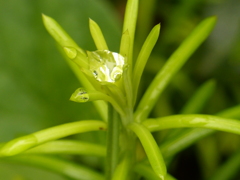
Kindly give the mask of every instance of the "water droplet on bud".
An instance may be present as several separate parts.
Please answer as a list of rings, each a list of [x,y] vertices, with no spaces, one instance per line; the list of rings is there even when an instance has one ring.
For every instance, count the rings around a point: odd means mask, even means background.
[[[86,91],[86,90],[82,88],[78,88],[71,96],[70,99],[71,101],[83,103],[88,101],[89,99],[89,95]]]
[[[64,49],[63,47],[64,51],[68,57],[68,58],[72,59],[76,58],[77,54],[77,50],[75,48],[71,47],[64,47]]]
[[[124,67],[126,66],[125,58],[121,55],[117,53],[106,50],[98,50],[100,51],[87,52],[89,61],[89,68],[95,78],[100,82],[107,83],[105,82],[113,83],[121,79]]]

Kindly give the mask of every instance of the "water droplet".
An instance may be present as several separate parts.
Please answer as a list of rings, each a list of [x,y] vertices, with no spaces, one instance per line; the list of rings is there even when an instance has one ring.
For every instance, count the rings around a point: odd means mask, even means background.
[[[100,51],[87,52],[88,54],[89,64],[89,68],[95,78],[100,82],[106,83],[107,82],[113,83],[121,79],[124,67],[126,66],[125,58],[121,55],[117,53],[106,50],[98,50]]]
[[[98,75],[97,71],[93,70],[95,71],[92,71],[93,74],[96,79]]]
[[[89,99],[89,95],[86,91],[86,90],[82,88],[78,88],[71,96],[70,99],[71,101],[83,103],[88,101]]]
[[[64,51],[69,58],[72,59],[76,58],[77,54],[77,50],[75,48],[71,47],[64,47],[64,49],[63,47]]]

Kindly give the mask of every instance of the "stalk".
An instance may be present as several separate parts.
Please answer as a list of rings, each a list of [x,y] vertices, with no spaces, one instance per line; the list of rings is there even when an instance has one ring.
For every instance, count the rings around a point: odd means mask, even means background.
[[[113,176],[115,169],[118,163],[118,161],[119,155],[118,157],[119,151],[119,137],[120,131],[119,133],[120,119],[119,115],[116,111],[111,104],[108,104],[108,128],[109,128],[107,132],[107,148],[106,167],[106,180],[111,180]]]
[[[135,177],[134,175],[130,173],[131,167],[135,164],[136,160],[135,156],[136,148],[136,136],[130,130],[126,128],[126,126],[125,122],[133,122],[133,109],[130,108],[126,109],[127,113],[127,116],[123,117],[121,117],[113,107],[113,106],[109,104],[108,117],[108,123],[107,142],[107,146],[106,169],[106,180],[110,180],[115,179],[120,177],[119,174],[121,174],[121,177],[126,176],[130,180],[132,176],[134,179]]]

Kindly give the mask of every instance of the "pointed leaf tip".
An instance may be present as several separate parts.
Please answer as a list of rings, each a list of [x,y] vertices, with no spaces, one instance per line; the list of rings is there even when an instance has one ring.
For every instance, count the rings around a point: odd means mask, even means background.
[[[84,50],[79,47],[76,43],[67,33],[58,23],[57,21],[50,17],[44,14],[42,14],[42,17],[44,25],[46,29],[49,33],[55,40],[60,46],[65,47],[72,47],[78,50],[81,54],[85,56],[86,55]]]
[[[154,27],[157,27],[160,31],[161,25],[161,23],[159,23]]]
[[[47,23],[50,23],[51,21],[55,21],[55,20],[48,16],[42,13],[42,18],[45,26],[47,26]]]
[[[96,22],[94,20],[89,17],[89,22]]]
[[[167,61],[163,67],[158,73],[148,88],[141,100],[139,104],[135,113],[135,121],[140,122],[147,118],[147,117],[153,108],[157,101],[159,97],[163,91],[169,83],[173,76],[176,74],[189,58],[210,34],[214,27],[216,22],[216,16],[212,16],[212,17],[207,18],[201,22],[199,24],[192,32],[181,44],[170,57]]]
[[[106,41],[104,37],[101,29],[97,23],[93,20],[90,17],[89,20],[89,26],[91,34],[92,37],[98,50],[108,50],[108,47]]]
[[[165,180],[165,177],[162,175],[160,174],[158,175],[161,180]]]

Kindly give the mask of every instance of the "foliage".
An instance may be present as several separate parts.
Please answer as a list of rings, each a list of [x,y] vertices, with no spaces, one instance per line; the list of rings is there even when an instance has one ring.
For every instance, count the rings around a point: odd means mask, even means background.
[[[150,32],[156,4],[162,4],[165,10],[171,7],[168,3],[153,1],[140,1],[140,10],[137,0],[128,0],[121,34],[116,14],[106,1],[68,1],[34,2],[26,1],[20,6],[13,2],[3,2],[1,21],[5,24],[1,29],[1,72],[1,127],[4,131],[0,135],[1,141],[10,141],[1,145],[0,156],[0,175],[5,179],[81,179],[138,179],[142,177],[146,179],[181,179],[181,164],[177,168],[173,165],[182,159],[176,158],[176,154],[192,153],[197,151],[198,161],[199,171],[192,175],[186,171],[187,177],[191,179],[208,179],[229,179],[235,175],[240,165],[237,160],[239,155],[238,150],[238,140],[233,141],[229,148],[224,147],[224,143],[235,137],[225,133],[216,133],[216,130],[240,134],[239,111],[239,88],[233,76],[226,89],[221,82],[222,75],[217,73],[214,78],[207,81],[199,87],[196,82],[205,80],[212,74],[214,67],[210,62],[204,62],[202,50],[195,52],[208,36],[216,23],[216,17],[207,18],[198,24],[201,15],[191,14],[200,2],[194,1],[190,4],[184,1],[173,6],[174,13],[167,17],[168,13],[163,10],[161,15],[166,21],[166,28],[161,30],[160,41],[157,42],[160,30],[160,24],[156,25]],[[60,57],[56,54],[52,43],[40,24],[40,11],[58,18],[66,31],[79,41],[80,48],[55,20],[43,14],[43,20],[46,28],[56,41],[58,48],[65,58],[83,87],[74,92],[70,100],[78,102],[94,101],[95,111],[90,103],[76,104],[67,101],[71,92],[79,86],[77,80],[65,66],[64,62],[59,62]],[[226,69],[238,63],[239,54],[233,49],[230,54],[231,60]],[[9,12],[21,9],[27,18],[19,22],[20,16],[12,16]],[[229,160],[221,166],[221,157],[230,156]],[[138,9],[139,11],[139,22],[137,26],[136,38],[134,41]],[[89,39],[91,34],[98,51],[96,51]],[[197,150],[185,151],[185,149],[194,144]],[[195,51],[193,58],[185,65],[185,69],[179,71]],[[27,26],[28,21],[34,22],[37,26]],[[18,172],[14,173],[8,171],[19,168],[23,168]],[[157,64],[164,64],[160,70],[156,70]],[[176,44],[180,46],[169,56],[169,52],[176,48]],[[51,10],[55,5],[59,8],[55,12]],[[157,74],[149,85],[153,73]],[[89,33],[86,15],[89,18]],[[183,32],[179,25],[186,28]],[[47,169],[50,173],[38,169]],[[144,36],[148,36],[143,44]],[[76,11],[81,13],[76,17]],[[232,76],[239,71],[233,71]],[[192,163],[185,162],[185,166]],[[191,63],[195,58],[195,64]],[[167,56],[168,60],[163,63]],[[58,140],[65,137],[68,139]],[[217,144],[219,137],[221,141]]]

